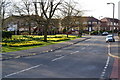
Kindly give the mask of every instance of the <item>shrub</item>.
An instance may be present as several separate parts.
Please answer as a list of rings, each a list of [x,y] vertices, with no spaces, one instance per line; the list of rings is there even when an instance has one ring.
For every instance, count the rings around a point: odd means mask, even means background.
[[[21,35],[29,35],[29,32],[21,32]]]
[[[26,41],[24,42],[12,43],[7,43],[8,46],[15,47],[19,47],[28,46],[41,45],[42,45],[42,42],[34,41]]]
[[[93,35],[97,35],[98,33],[98,31],[93,31],[89,34]]]
[[[107,31],[105,32],[112,33],[112,31],[111,31]]]
[[[12,32],[8,31],[2,31],[2,38],[12,38]]]

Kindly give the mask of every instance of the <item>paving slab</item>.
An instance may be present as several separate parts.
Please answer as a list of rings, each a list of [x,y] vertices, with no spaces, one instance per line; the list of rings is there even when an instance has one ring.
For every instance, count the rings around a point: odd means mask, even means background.
[[[113,79],[115,79],[120,80],[120,59],[115,58],[112,71],[110,78]]]

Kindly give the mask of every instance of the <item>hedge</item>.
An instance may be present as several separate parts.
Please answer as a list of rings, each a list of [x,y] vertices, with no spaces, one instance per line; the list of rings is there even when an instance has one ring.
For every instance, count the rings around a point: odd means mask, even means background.
[[[93,31],[89,34],[93,35],[97,35],[98,33],[98,31]]]
[[[12,32],[8,31],[2,31],[2,38],[12,38]]]

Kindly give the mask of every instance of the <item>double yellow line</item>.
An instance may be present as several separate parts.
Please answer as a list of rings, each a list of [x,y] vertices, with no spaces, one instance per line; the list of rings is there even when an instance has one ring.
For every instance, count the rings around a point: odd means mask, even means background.
[[[110,53],[108,53],[109,56],[120,59],[120,57],[118,56],[113,55]]]
[[[111,54],[109,50],[110,50],[110,43],[108,43],[108,55],[112,57],[120,59],[120,57],[115,55]]]

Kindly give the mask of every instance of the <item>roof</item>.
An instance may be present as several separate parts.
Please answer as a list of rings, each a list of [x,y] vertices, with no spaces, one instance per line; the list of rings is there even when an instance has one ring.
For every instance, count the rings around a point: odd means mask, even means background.
[[[98,22],[99,20],[91,16],[70,16],[73,18],[81,18],[81,19],[86,21],[89,22]],[[68,17],[67,15],[64,19]]]
[[[88,20],[88,22],[92,22],[91,21],[95,22],[99,21],[99,20],[93,17],[87,16],[89,17],[81,17]]]
[[[113,18],[110,18],[106,17],[100,20],[103,22],[109,22],[107,21],[112,22],[113,22]],[[118,23],[119,21],[119,20],[115,18],[114,21],[114,22]]]
[[[4,20],[6,20],[12,18],[17,19],[21,19],[34,18],[34,17],[37,18],[35,17],[39,18],[37,17],[42,18],[41,16],[35,15],[13,15],[11,16],[10,16]]]

